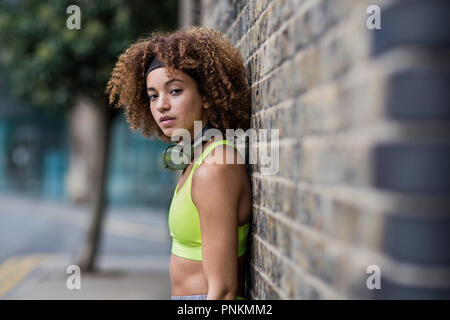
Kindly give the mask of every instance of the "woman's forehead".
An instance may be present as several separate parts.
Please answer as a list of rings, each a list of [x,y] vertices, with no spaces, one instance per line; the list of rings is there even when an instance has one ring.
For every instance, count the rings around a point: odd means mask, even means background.
[[[174,70],[174,72],[172,76],[169,75],[168,69],[164,67],[160,67],[151,71],[148,75],[147,80],[147,87],[158,87],[162,86],[163,87],[168,81],[176,79],[180,80],[186,83],[190,83],[191,81],[190,77],[186,74],[183,72],[178,70]]]

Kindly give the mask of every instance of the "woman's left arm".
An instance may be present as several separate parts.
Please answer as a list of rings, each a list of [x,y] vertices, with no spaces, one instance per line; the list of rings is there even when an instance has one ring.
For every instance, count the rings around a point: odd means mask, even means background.
[[[208,283],[208,292],[207,299],[235,299],[238,291],[237,224],[237,217],[238,201],[241,190],[237,172],[237,166],[232,164],[204,164],[197,169],[192,180],[192,199],[199,212],[202,238],[202,251],[203,267]]]

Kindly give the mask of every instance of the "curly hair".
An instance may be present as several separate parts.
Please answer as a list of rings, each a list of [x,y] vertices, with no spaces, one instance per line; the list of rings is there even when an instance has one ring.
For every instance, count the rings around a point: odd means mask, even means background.
[[[107,85],[106,92],[109,96],[109,104],[117,108],[124,107],[128,124],[134,132],[140,129],[145,137],[151,137],[156,133],[161,141],[169,142],[170,138],[166,137],[153,118],[150,109],[150,101],[147,95],[145,73],[151,61],[156,57],[167,69],[169,76],[173,76],[176,71],[181,71],[192,77],[196,81],[199,93],[203,99],[210,106],[206,110],[209,122],[225,135],[227,129],[239,129],[248,130],[250,123],[250,92],[246,77],[246,73],[242,58],[239,52],[232,44],[228,37],[220,32],[209,28],[196,26],[181,29],[168,33],[159,31],[150,33],[150,35],[139,39],[120,55]]]

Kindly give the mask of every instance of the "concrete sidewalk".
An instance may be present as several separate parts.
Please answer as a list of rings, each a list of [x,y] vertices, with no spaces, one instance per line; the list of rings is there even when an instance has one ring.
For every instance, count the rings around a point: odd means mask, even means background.
[[[73,274],[67,272],[67,267],[77,262],[75,258],[85,236],[90,217],[89,209],[61,202],[55,202],[12,195],[0,195],[0,299],[108,299],[170,299],[171,288],[169,272],[170,248],[170,238],[168,230],[166,213],[157,208],[109,208],[105,217],[97,266],[98,272],[90,274],[81,272],[81,289],[68,290],[66,282]]]
[[[169,272],[169,257],[163,256],[104,256],[99,258],[98,265],[98,272],[90,274],[81,274],[81,289],[68,289],[66,284],[67,280],[72,274],[67,272],[67,267],[73,263],[69,256],[57,254],[40,254],[38,255],[28,255],[7,261],[0,266],[0,285],[7,289],[2,296],[0,289],[0,299],[13,300],[44,300],[48,299],[69,300],[75,299],[92,300],[109,300],[120,299],[151,300],[170,299],[171,288]]]

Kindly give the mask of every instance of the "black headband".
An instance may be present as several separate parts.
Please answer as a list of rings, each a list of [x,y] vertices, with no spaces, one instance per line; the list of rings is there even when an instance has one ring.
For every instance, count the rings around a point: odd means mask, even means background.
[[[158,68],[163,67],[162,63],[155,57],[151,62],[147,70],[145,75],[145,79],[147,79],[148,74],[153,70]]]

